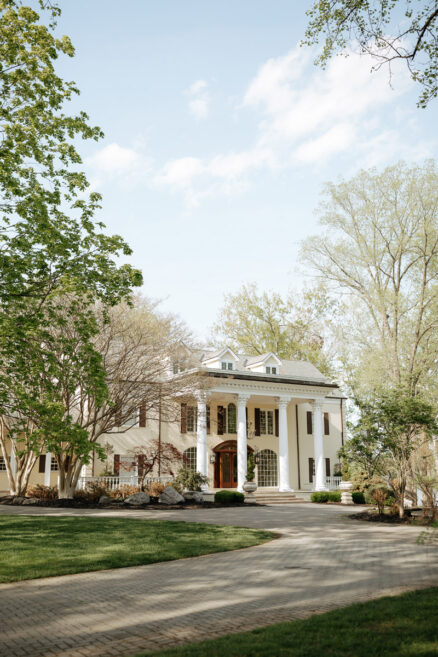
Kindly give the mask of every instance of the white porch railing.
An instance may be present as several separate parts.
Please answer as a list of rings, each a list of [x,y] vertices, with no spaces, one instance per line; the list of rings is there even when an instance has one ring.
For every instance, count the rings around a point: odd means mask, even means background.
[[[79,478],[77,487],[80,489],[85,489],[88,483],[97,483],[112,491],[124,485],[138,486],[138,476],[127,474],[128,475],[114,476],[83,476]]]
[[[327,476],[326,479],[326,485],[329,490],[334,490],[338,489],[340,484],[342,480],[342,476]]]
[[[135,474],[124,474],[126,475],[114,476],[82,476],[79,478],[77,488],[80,489],[85,489],[88,483],[97,483],[110,490],[115,490],[124,485],[137,486],[139,485],[139,477]],[[165,484],[173,481],[173,476],[162,476],[160,477],[146,477],[144,481],[144,486],[146,487],[153,482],[159,482]]]

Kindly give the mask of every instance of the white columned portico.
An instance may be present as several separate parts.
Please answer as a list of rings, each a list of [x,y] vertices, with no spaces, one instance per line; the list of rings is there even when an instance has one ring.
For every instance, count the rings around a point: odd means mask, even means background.
[[[323,401],[319,399],[315,399],[312,403],[313,417],[314,450],[315,468],[315,472],[314,491],[323,491],[327,490],[325,478],[323,435],[323,416],[322,409]]]
[[[287,409],[291,397],[280,396],[278,401],[279,415],[279,491],[284,492],[291,491],[290,485],[289,468],[288,432]]]
[[[247,437],[246,414],[246,405],[250,395],[244,394],[238,394],[237,401],[237,447],[238,485],[237,487],[239,491],[243,492],[243,484],[245,483],[247,474]]]
[[[44,485],[48,487],[50,486],[51,464],[52,453],[48,452],[46,453],[45,464],[44,481]]]
[[[197,397],[197,451],[196,468],[198,472],[205,476],[208,476],[207,455],[207,408],[206,410],[207,396],[205,393],[200,393]]]

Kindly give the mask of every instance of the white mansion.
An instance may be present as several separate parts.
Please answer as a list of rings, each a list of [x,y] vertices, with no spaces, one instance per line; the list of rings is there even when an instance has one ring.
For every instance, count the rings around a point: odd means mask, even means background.
[[[309,362],[282,360],[272,353],[255,356],[238,355],[228,347],[212,353],[198,351],[189,353],[189,371],[208,383],[182,402],[176,401],[179,421],[165,422],[148,418],[141,412],[126,426],[102,436],[99,442],[110,447],[110,466],[117,475],[131,471],[134,477],[140,464],[132,460],[135,447],[145,446],[159,435],[162,441],[170,442],[184,454],[190,466],[208,477],[209,489],[234,488],[241,490],[246,479],[248,454],[253,451],[256,464],[256,480],[258,487],[282,492],[323,490],[334,485],[333,475],[339,470],[337,453],[344,441],[344,425],[343,398],[337,385],[330,381]],[[56,462],[50,454],[41,456],[31,476],[31,483],[57,484]],[[97,460],[85,469],[84,475],[102,476],[105,465]],[[186,377],[187,363],[172,363],[171,376]],[[0,490],[7,490],[6,473],[0,463]]]
[[[309,362],[281,360],[273,352],[254,357],[236,354],[228,347],[215,352],[190,352],[190,371],[204,375],[209,380],[206,388],[193,393],[193,399],[180,404],[180,418],[178,422],[163,422],[160,430],[161,440],[170,442],[184,454],[189,465],[209,478],[209,488],[235,488],[241,490],[246,478],[248,452],[255,453],[257,487],[275,489],[284,492],[294,490],[325,490],[331,481],[338,462],[337,453],[344,440],[343,398],[337,385],[331,382]],[[113,445],[115,470],[122,461],[129,462],[133,447],[158,436],[157,421],[140,418],[139,424],[120,434],[106,434],[101,441]],[[173,375],[184,376],[179,365],[173,363]]]

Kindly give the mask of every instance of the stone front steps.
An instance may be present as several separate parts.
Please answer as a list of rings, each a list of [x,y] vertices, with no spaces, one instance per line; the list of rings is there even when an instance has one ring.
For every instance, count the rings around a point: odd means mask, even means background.
[[[301,502],[306,501],[302,498],[299,498],[296,493],[280,492],[255,492],[250,498],[260,504],[288,504],[296,502]]]

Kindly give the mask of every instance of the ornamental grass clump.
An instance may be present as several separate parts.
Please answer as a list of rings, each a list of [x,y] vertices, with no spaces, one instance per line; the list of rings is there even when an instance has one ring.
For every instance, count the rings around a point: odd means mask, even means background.
[[[28,486],[26,493],[28,497],[35,498],[45,501],[54,500],[58,498],[58,492],[56,487],[45,486],[38,484],[33,486]]]

